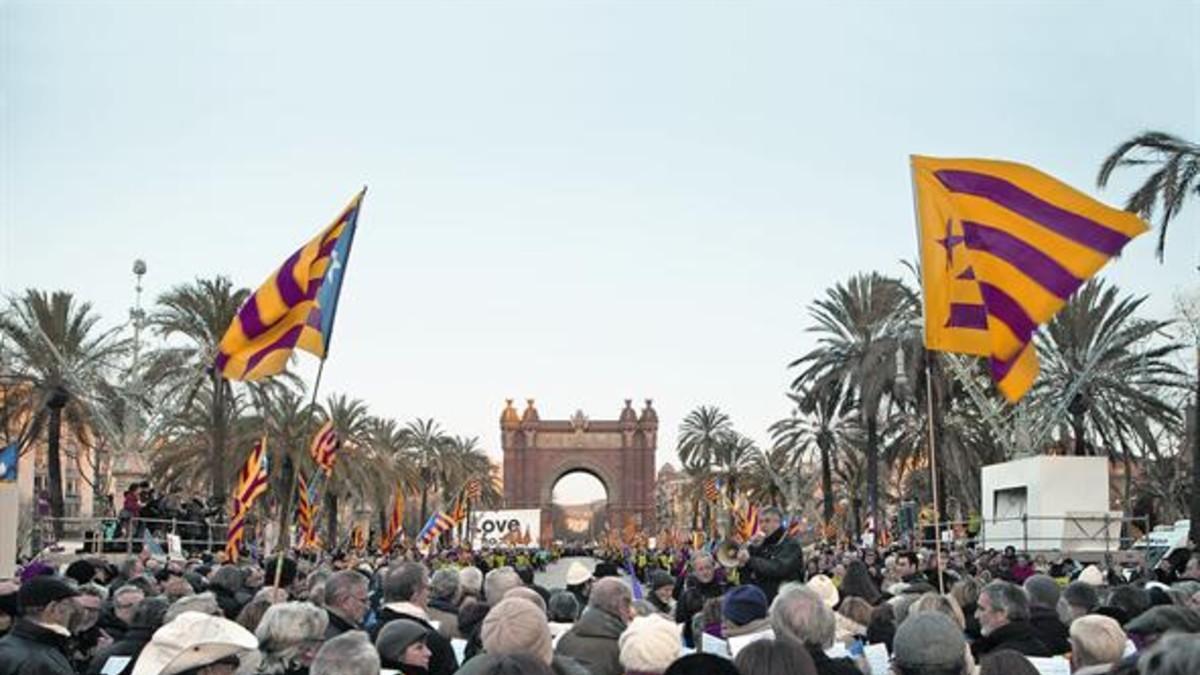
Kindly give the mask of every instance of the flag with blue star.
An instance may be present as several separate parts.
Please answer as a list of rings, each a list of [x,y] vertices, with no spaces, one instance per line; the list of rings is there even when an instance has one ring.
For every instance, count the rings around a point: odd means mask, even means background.
[[[15,482],[17,479],[18,463],[18,445],[14,443],[0,450],[0,482]]]

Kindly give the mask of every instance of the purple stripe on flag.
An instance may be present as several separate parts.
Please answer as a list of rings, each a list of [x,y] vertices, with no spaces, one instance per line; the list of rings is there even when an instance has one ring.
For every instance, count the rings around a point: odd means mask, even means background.
[[[1024,350],[1022,350],[1015,355],[1010,359],[1006,361],[994,357],[990,358],[990,365],[993,381],[998,382],[1002,381],[1008,374],[1014,365],[1021,356]]]
[[[339,237],[333,237],[324,241],[319,249],[318,260],[325,257],[328,257],[337,244]]]
[[[953,192],[972,195],[987,199],[1080,244],[1110,256],[1118,254],[1130,238],[1088,218],[1050,203],[1001,178],[977,172],[946,169],[934,173],[945,187]]]
[[[257,294],[253,294],[241,307],[238,312],[238,318],[244,334],[247,338],[252,339],[264,333],[269,327],[262,320],[257,307]]]
[[[983,305],[956,303],[951,303],[949,317],[946,324],[947,327],[981,329],[987,329],[987,308]]]
[[[301,253],[301,249],[292,254],[275,275],[276,286],[285,305],[290,308],[295,306],[306,297],[305,290],[298,285],[294,277],[295,268]]]
[[[218,353],[218,355],[215,361],[215,367],[218,372],[223,371],[229,359],[229,355],[222,351]]]
[[[956,279],[963,280],[975,280],[976,278],[972,267],[968,267],[962,272],[956,276]]]
[[[1028,315],[1018,302],[999,288],[985,282],[980,282],[979,285],[989,316],[994,317],[1007,325],[1021,343],[1027,343],[1031,338],[1033,333],[1036,329],[1036,324]]]
[[[273,352],[282,349],[293,349],[297,343],[304,326],[299,325],[295,325],[276,340],[268,345],[256,351],[248,360],[245,372],[249,373],[267,356]]]
[[[962,225],[968,249],[985,251],[1009,263],[1038,284],[1061,299],[1066,300],[1083,282],[1076,277],[1043,251],[1005,231],[982,224],[963,220]]]

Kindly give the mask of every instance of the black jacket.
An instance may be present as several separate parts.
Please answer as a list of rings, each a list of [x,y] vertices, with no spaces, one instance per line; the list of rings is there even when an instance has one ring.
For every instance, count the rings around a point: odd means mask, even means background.
[[[107,634],[111,637],[114,643],[120,641],[129,629],[128,625],[115,615],[114,609],[110,606],[105,606],[96,625]]]
[[[0,675],[74,675],[67,653],[70,638],[57,633],[25,619],[19,619],[10,633],[0,640]]]
[[[86,675],[99,675],[103,669],[109,657],[130,657],[130,660],[122,671],[120,671],[120,675],[129,675],[132,671],[138,656],[151,639],[155,629],[141,627],[132,627],[125,634],[124,638],[101,650],[94,656],[86,671]]]
[[[982,637],[971,645],[972,651],[977,660],[989,653],[1003,649],[1010,649],[1018,652],[1026,656],[1043,657],[1051,656],[1050,652],[1036,634],[1031,624],[1027,621],[1017,621],[1005,625],[997,629],[988,635]]]
[[[1029,622],[1038,639],[1042,642],[1052,655],[1062,655],[1071,651],[1068,629],[1061,621],[1054,609],[1042,607],[1031,607]]]
[[[767,597],[768,606],[777,594],[779,586],[785,582],[802,580],[804,571],[803,556],[799,542],[785,536],[786,531],[781,527],[765,539],[760,545],[747,547],[750,557],[743,569],[747,572],[747,581],[759,587]]]
[[[864,675],[850,658],[830,658],[823,650],[816,648],[808,647],[808,651],[816,668],[817,675]]]
[[[236,619],[243,606],[236,594],[220,586],[212,586],[209,590],[213,592],[216,601],[219,607],[226,618],[232,621]]]
[[[430,625],[427,620],[413,615],[400,613],[386,606],[380,610],[378,621],[373,628],[371,636],[373,643],[382,629],[389,621],[400,619],[407,619],[422,625],[427,631],[426,643],[431,652],[429,664],[429,675],[452,675],[459,667],[457,658],[449,641]]]
[[[712,598],[717,598],[724,594],[726,586],[715,579],[707,583],[702,582],[693,576],[689,576],[684,583],[684,587],[677,600],[675,611],[675,622],[683,624],[683,637],[687,646],[694,646],[694,638],[692,630],[692,617],[703,609],[705,602]]]
[[[328,621],[324,639],[327,641],[344,633],[354,630],[360,630],[361,628],[351,623],[334,612],[326,609]]]

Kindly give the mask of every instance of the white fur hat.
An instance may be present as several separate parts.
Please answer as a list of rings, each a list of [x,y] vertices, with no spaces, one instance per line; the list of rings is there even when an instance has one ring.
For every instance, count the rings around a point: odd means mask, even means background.
[[[635,671],[647,673],[663,673],[669,665],[679,657],[682,645],[680,632],[681,626],[657,614],[647,616],[634,618],[621,635],[619,639],[619,654],[620,664],[628,671]]]
[[[227,658],[256,650],[259,644],[254,635],[235,622],[198,612],[184,612],[157,630],[138,658],[133,670],[133,675],[170,675],[212,664]]]

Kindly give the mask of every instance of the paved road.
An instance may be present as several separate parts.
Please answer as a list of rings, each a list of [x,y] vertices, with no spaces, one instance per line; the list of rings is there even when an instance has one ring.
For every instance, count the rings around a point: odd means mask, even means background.
[[[578,561],[587,567],[589,571],[594,570],[597,560],[590,557],[564,557],[550,564],[544,572],[536,572],[535,577],[535,582],[543,587],[548,589],[565,587],[565,579],[567,570],[572,562]]]

